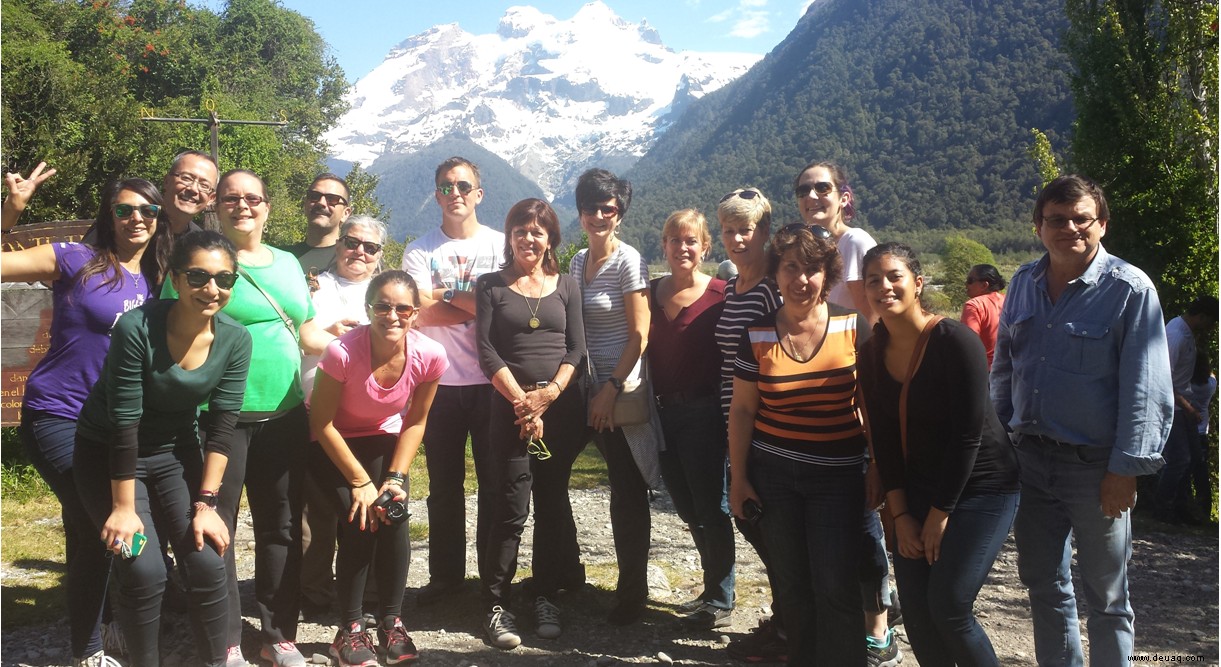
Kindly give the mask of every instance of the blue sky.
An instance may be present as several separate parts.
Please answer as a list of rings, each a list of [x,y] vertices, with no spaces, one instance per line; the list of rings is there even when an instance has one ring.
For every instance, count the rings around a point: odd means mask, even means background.
[[[583,3],[579,1],[541,0],[460,0],[456,2],[405,0],[280,0],[283,5],[312,19],[350,80],[354,82],[378,65],[391,48],[406,38],[436,25],[457,22],[466,31],[476,34],[493,32],[508,6],[531,5],[560,19],[572,17]],[[645,19],[659,32],[664,43],[674,50],[731,51],[766,54],[791,31],[811,0],[602,0],[620,17],[635,24]],[[222,0],[200,0],[203,5],[218,8],[223,6]]]

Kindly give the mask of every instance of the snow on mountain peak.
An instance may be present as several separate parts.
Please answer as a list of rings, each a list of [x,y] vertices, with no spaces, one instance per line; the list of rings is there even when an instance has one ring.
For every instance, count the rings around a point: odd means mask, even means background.
[[[645,153],[668,123],[667,114],[739,77],[761,57],[753,54],[673,52],[646,21],[635,25],[620,18],[605,4],[596,0],[581,7],[572,18],[563,21],[529,6],[509,7],[493,34],[471,35],[455,23],[436,26],[400,42],[377,68],[357,82],[346,95],[351,109],[326,136],[335,157],[368,165],[381,155],[410,153],[450,135],[461,134],[501,157],[552,195],[568,192],[577,175],[604,158],[632,161]]]

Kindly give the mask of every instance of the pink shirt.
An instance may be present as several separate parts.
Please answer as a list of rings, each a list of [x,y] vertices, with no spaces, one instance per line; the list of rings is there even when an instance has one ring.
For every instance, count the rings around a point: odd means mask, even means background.
[[[969,299],[964,306],[961,318],[961,322],[976,332],[980,337],[986,352],[988,366],[989,370],[992,364],[997,335],[1000,314],[1005,296],[999,292],[991,292],[980,296]]]
[[[406,338],[407,360],[403,374],[392,388],[381,387],[374,379],[370,356],[369,325],[355,328],[331,342],[325,351],[317,368],[343,385],[333,424],[345,439],[382,434],[398,435],[402,428],[402,419],[417,385],[439,379],[449,366],[444,348],[438,343],[414,330],[409,331]]]

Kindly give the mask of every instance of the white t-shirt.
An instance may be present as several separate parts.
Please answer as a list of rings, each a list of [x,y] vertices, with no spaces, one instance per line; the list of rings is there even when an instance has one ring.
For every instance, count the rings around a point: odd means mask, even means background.
[[[842,279],[831,291],[829,295],[829,301],[846,308],[856,310],[857,308],[847,287],[846,282],[851,281],[863,280],[864,264],[863,259],[866,252],[878,244],[865,230],[857,228],[850,228],[837,240],[837,247],[842,259],[844,270]]]
[[[479,276],[498,270],[503,260],[505,235],[481,224],[475,235],[466,239],[451,239],[439,228],[435,228],[409,245],[404,253],[402,267],[416,282],[420,290],[450,289],[472,292]],[[445,386],[469,386],[489,383],[478,363],[475,320],[473,314],[468,321],[454,325],[419,327],[422,333],[440,343],[445,348],[450,366],[439,382]]]
[[[354,320],[361,324],[368,324],[369,320],[365,306],[365,294],[371,278],[360,282],[352,282],[330,272],[324,272],[317,275],[318,289],[311,295],[316,314],[314,320],[320,328],[324,329],[341,320]],[[307,400],[311,394],[317,367],[321,355],[306,355],[302,359],[302,384]]]

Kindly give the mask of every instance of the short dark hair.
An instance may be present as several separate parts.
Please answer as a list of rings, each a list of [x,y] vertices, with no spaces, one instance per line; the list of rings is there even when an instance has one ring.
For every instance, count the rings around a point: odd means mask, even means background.
[[[365,300],[367,305],[372,305],[372,299],[386,285],[391,283],[403,285],[408,289],[413,306],[419,307],[420,303],[418,287],[413,278],[405,271],[398,269],[380,272],[372,278],[366,291]]]
[[[344,191],[344,197],[349,200],[349,205],[351,198],[350,189],[346,181],[342,178],[335,174],[327,172],[320,174],[313,179],[310,184],[309,189],[311,189],[321,181],[327,180],[334,181],[340,184]]]
[[[591,207],[613,198],[619,210],[619,218],[621,222],[625,216],[631,203],[632,193],[632,187],[630,182],[619,178],[609,171],[601,168],[596,168],[585,171],[579,178],[575,191],[575,197],[578,210]]]
[[[188,157],[195,157],[203,159],[212,164],[219,169],[215,159],[208,153],[198,150],[190,149],[178,153],[172,160],[170,168],[171,173],[176,171],[181,161]]]
[[[502,268],[508,268],[514,261],[512,246],[512,230],[535,222],[547,232],[550,246],[544,257],[543,266],[545,273],[554,274],[560,272],[556,251],[562,241],[558,217],[554,210],[546,201],[534,197],[518,201],[510,210],[506,216],[504,227],[505,243]]]
[[[180,272],[186,269],[195,253],[199,251],[221,251],[229,258],[232,268],[236,271],[237,261],[237,253],[236,248],[232,242],[220,232],[209,230],[196,230],[177,238],[170,256],[169,266],[172,271]]]
[[[843,167],[832,161],[820,161],[816,160],[809,163],[799,171],[793,182],[793,187],[795,191],[803,174],[813,168],[822,167],[829,170],[837,190],[850,195],[848,204],[842,208],[842,216],[844,221],[850,221],[855,216],[855,201],[856,197],[849,182],[846,171]]]
[[[1036,226],[1041,224],[1043,207],[1048,203],[1074,203],[1082,199],[1089,198],[1095,202],[1098,218],[1104,221],[1109,221],[1109,209],[1103,189],[1093,181],[1083,176],[1075,174],[1066,174],[1056,178],[1046,185],[1039,194],[1034,205],[1033,216],[1033,221]]]
[[[768,275],[774,280],[783,256],[791,250],[796,250],[798,260],[806,270],[816,269],[824,272],[824,282],[821,297],[824,301],[833,287],[843,278],[843,263],[835,243],[830,240],[817,237],[805,224],[795,223],[783,228],[773,235],[768,250]]]
[[[971,268],[968,275],[973,274],[979,279],[988,284],[988,292],[995,292],[1003,290],[1007,284],[1004,278],[1000,275],[999,271],[995,266],[988,264],[977,264]]]
[[[481,177],[479,169],[472,161],[460,156],[454,156],[447,159],[437,166],[434,177],[434,184],[438,184],[445,173],[459,166],[465,166],[471,170],[475,179],[474,185],[481,188]]]
[[[1188,306],[1185,311],[1185,314],[1194,316],[1199,315],[1208,315],[1214,322],[1218,320],[1218,312],[1219,302],[1217,297],[1209,295],[1202,295],[1196,297]]]

